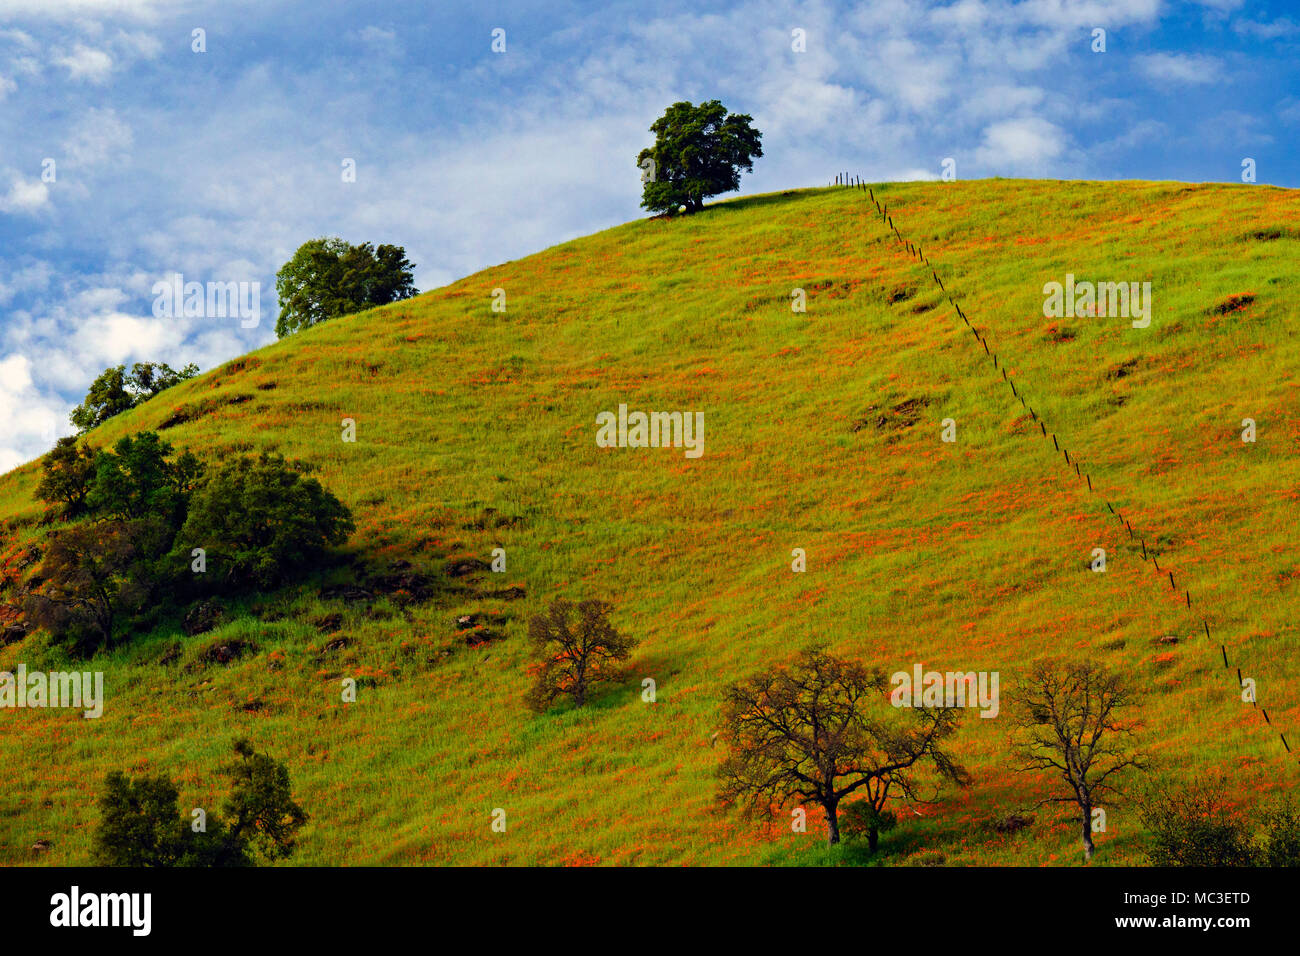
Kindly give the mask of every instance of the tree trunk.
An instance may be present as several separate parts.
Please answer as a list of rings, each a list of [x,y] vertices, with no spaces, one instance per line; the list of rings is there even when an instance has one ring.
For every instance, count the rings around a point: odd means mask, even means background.
[[[1081,805],[1082,815],[1082,838],[1085,861],[1090,861],[1093,855],[1094,845],[1092,838],[1091,823],[1091,807],[1087,804]]]
[[[840,842],[840,837],[838,823],[838,819],[837,804],[824,804],[828,834],[828,846],[832,846]]]
[[[868,828],[868,840],[869,850],[873,853],[878,849],[879,831],[877,826],[873,824]]]

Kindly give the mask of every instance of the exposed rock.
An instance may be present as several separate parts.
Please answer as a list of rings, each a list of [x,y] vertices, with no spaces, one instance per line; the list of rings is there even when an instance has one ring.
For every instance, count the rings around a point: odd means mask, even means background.
[[[186,635],[191,636],[211,631],[223,622],[225,613],[221,605],[213,601],[198,601],[189,608],[182,623],[182,630]]]
[[[234,662],[250,652],[256,651],[256,646],[250,642],[239,639],[233,639],[226,641],[217,641],[205,648],[200,654],[198,660],[206,664],[220,664],[224,665]]]

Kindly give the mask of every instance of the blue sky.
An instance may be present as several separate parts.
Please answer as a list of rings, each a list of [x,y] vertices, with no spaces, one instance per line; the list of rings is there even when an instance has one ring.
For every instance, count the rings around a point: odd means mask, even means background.
[[[70,430],[66,415],[103,367],[142,360],[211,366],[275,339],[274,273],[302,241],[322,234],[405,246],[422,289],[642,215],[635,155],[651,141],[646,127],[673,101],[719,98],[730,110],[751,113],[765,149],[743,193],[822,184],[840,168],[874,179],[937,178],[947,156],[961,179],[995,176],[1240,182],[1243,157],[1255,159],[1258,182],[1300,187],[1300,11],[1249,0],[1065,2],[1055,0],[849,3],[748,0],[733,3],[617,2],[482,3],[127,0],[0,0],[0,416],[0,471],[37,456]],[[198,282],[261,282],[262,322],[246,330],[238,318],[154,317],[152,286],[178,272]],[[1093,52],[1093,29],[1106,30],[1106,52]],[[342,161],[356,162],[356,182],[342,182]],[[192,51],[193,30],[205,30],[206,53]],[[505,29],[505,53],[491,51],[495,28]],[[805,31],[805,51],[792,50],[795,29]],[[56,179],[42,181],[51,158]]]

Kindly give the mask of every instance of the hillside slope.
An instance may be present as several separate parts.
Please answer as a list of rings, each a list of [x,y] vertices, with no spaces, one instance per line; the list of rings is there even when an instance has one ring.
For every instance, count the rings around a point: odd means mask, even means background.
[[[211,805],[214,768],[237,732],[287,762],[310,821],[296,862],[312,864],[505,863],[746,863],[826,861],[818,826],[796,835],[779,818],[766,829],[719,810],[713,792],[719,695],[726,684],[817,639],[888,670],[999,671],[1005,692],[1036,656],[1071,651],[1125,670],[1146,690],[1146,744],[1166,774],[1219,769],[1246,795],[1294,785],[1298,766],[1276,731],[1300,745],[1295,510],[1300,494],[1299,350],[1292,301],[1300,249],[1300,195],[1271,187],[998,180],[873,186],[1045,418],[1181,584],[1163,587],[1125,531],[1059,461],[929,276],[891,240],[864,191],[811,189],[719,203],[688,219],[637,221],[481,272],[408,302],[327,323],[187,382],[93,432],[95,446],[146,428],[209,459],[267,449],[308,462],[358,519],[350,550],[371,569],[254,603],[218,632],[187,639],[169,664],[178,634],[153,633],[94,663],[107,674],[108,704],[98,721],[59,711],[0,711],[0,863],[29,863],[35,840],[53,842],[41,863],[87,863],[98,788],[109,769],[167,771],[181,783],[183,807]],[[883,843],[887,863],[938,850],[950,864],[1077,862],[1075,824],[1043,810],[1031,830],[1004,836],[991,827],[1043,786],[1012,771],[1006,720],[969,716],[955,744],[975,782],[910,819]],[[557,594],[612,600],[618,626],[641,639],[626,681],[581,710],[536,717],[525,711],[527,616]],[[1119,318],[1044,319],[1043,283],[1090,280],[1152,282],[1154,309],[1149,329]],[[705,413],[704,451],[597,448],[595,416],[627,408]],[[8,574],[39,535],[35,464],[0,478]],[[1114,808],[1096,862],[1140,862],[1140,835],[1132,811]],[[1218,645],[1257,682],[1272,725],[1239,697]],[[455,619],[486,612],[502,638],[470,647]],[[446,574],[446,567],[505,548],[507,573]],[[36,637],[0,650],[0,671],[46,660]],[[258,648],[225,667],[199,660],[204,648],[241,638]],[[359,702],[340,703],[339,676],[363,677]],[[1108,551],[1106,574],[1087,568],[1095,547]],[[808,572],[791,573],[791,549],[806,549]],[[507,833],[490,831],[492,809],[507,810]],[[341,419],[356,419],[357,442],[340,441]],[[956,421],[958,441],[940,442],[940,420]],[[807,291],[807,313],[790,311],[793,288]],[[1258,442],[1240,441],[1243,418],[1256,420]],[[657,681],[657,703],[640,699],[645,677]],[[505,289],[506,312],[491,311],[493,289]]]

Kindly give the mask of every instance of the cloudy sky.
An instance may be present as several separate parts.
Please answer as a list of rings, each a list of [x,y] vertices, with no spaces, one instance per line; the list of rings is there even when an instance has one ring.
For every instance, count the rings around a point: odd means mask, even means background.
[[[839,168],[873,179],[935,178],[950,156],[961,179],[993,176],[1240,181],[1242,158],[1254,158],[1259,182],[1300,187],[1300,82],[1300,16],[1277,4],[1230,0],[1172,3],[1155,0],[974,0],[843,3],[742,0],[731,3],[613,0],[494,3],[190,0],[0,0],[0,422],[0,471],[33,458],[70,430],[66,415],[103,367],[142,360],[211,366],[275,339],[274,274],[302,241],[322,234],[404,245],[425,291],[487,266],[642,215],[635,155],[651,140],[646,128],[672,101],[720,98],[730,110],[753,114],[766,154],[742,183],[745,193],[822,184]],[[262,322],[246,329],[238,318],[155,318],[153,285],[177,273],[198,282],[261,282]],[[504,30],[505,52],[491,49],[496,29]],[[344,182],[343,163],[355,161],[355,182]],[[1094,52],[1096,29],[1105,30],[1105,52]]]

